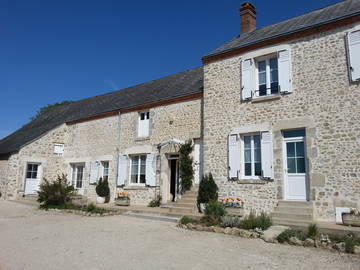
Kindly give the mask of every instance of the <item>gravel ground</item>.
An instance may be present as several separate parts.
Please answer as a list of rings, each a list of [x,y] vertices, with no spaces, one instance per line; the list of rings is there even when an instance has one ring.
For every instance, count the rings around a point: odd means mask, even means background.
[[[176,227],[174,223],[123,216],[99,217],[84,217],[76,215],[42,211],[28,205],[1,201],[0,206],[0,270],[35,269],[85,269],[89,270],[102,269],[255,269],[327,269],[360,269],[360,257],[353,255],[349,255],[318,249],[266,243],[258,239],[246,239],[227,235],[203,232],[188,231]]]

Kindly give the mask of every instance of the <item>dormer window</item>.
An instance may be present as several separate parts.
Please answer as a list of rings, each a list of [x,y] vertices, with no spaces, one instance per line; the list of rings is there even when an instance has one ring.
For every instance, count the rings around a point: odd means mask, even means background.
[[[149,121],[150,115],[149,111],[145,111],[147,112],[141,112],[139,113],[138,130],[138,137],[148,137],[149,135]]]

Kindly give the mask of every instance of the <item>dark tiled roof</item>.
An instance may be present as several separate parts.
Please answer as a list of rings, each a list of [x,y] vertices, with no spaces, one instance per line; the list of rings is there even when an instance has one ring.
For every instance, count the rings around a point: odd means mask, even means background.
[[[286,35],[296,32],[328,23],[330,22],[360,14],[360,0],[346,0],[335,4],[300,16],[278,23],[257,29],[251,32],[241,35],[221,46],[209,54],[204,56],[204,58],[220,54],[239,48],[244,47],[267,40]]]
[[[200,67],[172,75],[156,80],[114,92],[82,100],[65,105],[57,107],[24,126],[12,134],[0,140],[0,155],[2,155],[18,151],[24,145],[38,138],[42,135],[56,127],[64,123],[86,118],[100,114],[143,105],[198,93],[202,93],[203,89],[203,70],[201,66]]]

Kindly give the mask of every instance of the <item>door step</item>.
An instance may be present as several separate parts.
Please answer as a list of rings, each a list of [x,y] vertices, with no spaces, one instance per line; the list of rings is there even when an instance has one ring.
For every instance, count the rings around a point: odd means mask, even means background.
[[[313,202],[297,201],[279,201],[277,206],[271,214],[272,220],[274,224],[279,225],[286,225],[297,226],[295,225],[303,226],[307,226],[313,222],[314,213],[313,212]]]

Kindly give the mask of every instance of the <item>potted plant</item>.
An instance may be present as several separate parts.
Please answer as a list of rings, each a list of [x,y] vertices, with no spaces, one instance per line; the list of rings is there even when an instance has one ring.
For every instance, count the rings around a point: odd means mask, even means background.
[[[97,197],[96,201],[98,204],[102,204],[105,203],[107,197],[109,197],[110,193],[110,191],[107,179],[102,180],[102,178],[100,178],[97,184],[96,188],[96,192],[98,196]]]
[[[125,192],[119,192],[117,198],[115,200],[115,204],[119,206],[129,206],[130,204],[130,198],[129,194],[128,194]]]
[[[244,202],[239,198],[220,198],[219,200],[223,205],[226,210],[228,215],[239,216],[243,216],[244,212],[243,208],[244,204]]]
[[[210,202],[211,201],[217,201],[218,197],[218,188],[215,182],[211,173],[210,173],[202,177],[199,187],[197,202],[198,208],[201,213],[203,213],[205,209],[205,204]]]
[[[349,226],[353,226],[360,227],[360,214],[359,210],[355,209],[356,208],[351,208],[350,211],[350,213],[342,213],[342,216],[343,224]]]

